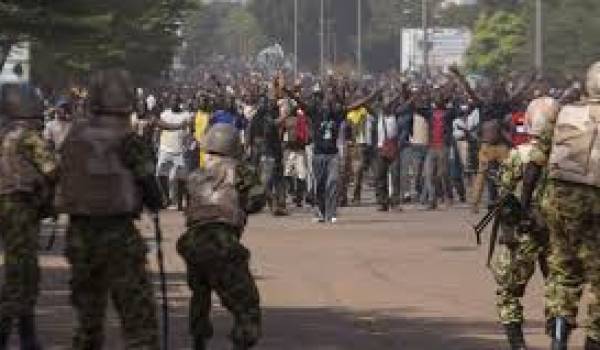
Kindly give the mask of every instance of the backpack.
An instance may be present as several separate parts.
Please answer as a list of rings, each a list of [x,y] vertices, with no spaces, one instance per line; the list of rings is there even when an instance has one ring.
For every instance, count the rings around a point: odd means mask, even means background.
[[[549,160],[549,178],[575,183],[588,185],[600,188],[600,104],[582,105],[570,105],[563,107],[558,117],[554,132],[551,154]]]

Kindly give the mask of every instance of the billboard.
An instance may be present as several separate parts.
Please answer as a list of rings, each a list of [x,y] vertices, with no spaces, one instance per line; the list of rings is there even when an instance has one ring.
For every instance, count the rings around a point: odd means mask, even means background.
[[[449,66],[455,64],[462,65],[472,37],[471,33],[468,29],[460,28],[433,28],[428,31],[429,37],[429,64],[432,71],[439,70],[444,70]],[[421,71],[424,63],[423,54],[424,37],[422,29],[410,28],[404,28],[402,34],[402,67],[403,71]]]

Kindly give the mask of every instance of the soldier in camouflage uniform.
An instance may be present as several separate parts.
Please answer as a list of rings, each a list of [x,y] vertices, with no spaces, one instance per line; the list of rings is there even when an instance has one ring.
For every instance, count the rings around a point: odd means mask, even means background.
[[[78,324],[73,341],[73,349],[80,350],[102,349],[104,339],[103,330],[108,300],[110,296],[122,322],[127,349],[158,349],[158,333],[154,295],[146,266],[146,249],[144,240],[132,221],[140,214],[143,204],[156,214],[161,206],[160,192],[154,177],[154,163],[151,151],[130,127],[129,119],[134,99],[134,90],[129,74],[123,70],[111,69],[96,73],[90,83],[90,105],[93,115],[90,120],[76,122],[65,140],[56,202],[59,210],[70,215],[70,222],[67,233],[66,256],[72,267],[71,292],[71,301],[77,312]]]
[[[39,130],[43,116],[41,100],[29,86],[9,84],[2,87],[0,94],[0,113],[10,120],[0,131],[0,228],[0,233],[5,249],[5,279],[0,296],[0,350],[7,349],[13,321],[17,318],[21,347],[25,350],[40,349],[35,334],[34,311],[39,291],[39,270],[37,253],[38,247],[39,222],[48,212],[56,168],[55,160],[41,137]]]
[[[585,283],[590,283],[593,297],[588,310],[585,350],[600,350],[600,160],[598,156],[600,149],[600,142],[597,131],[600,125],[600,61],[592,66],[588,74],[587,83],[588,99],[564,106],[559,114],[553,134],[549,134],[536,145],[533,155],[537,160],[537,166],[531,166],[527,169],[524,180],[524,187],[529,188],[539,179],[543,164],[547,164],[547,168],[549,181],[545,191],[542,211],[550,231],[549,276],[546,285],[546,308],[549,315],[548,331],[552,338],[552,350],[567,350],[570,332],[576,325],[578,305]]]
[[[238,159],[241,154],[239,139],[234,129],[228,125],[215,125],[207,134],[204,145],[207,152],[206,167],[191,174],[188,180],[188,188],[190,195],[190,203],[186,215],[188,229],[177,242],[177,250],[186,262],[188,271],[188,283],[193,293],[190,305],[190,325],[196,350],[206,349],[206,342],[214,335],[210,320],[211,294],[214,290],[220,298],[222,303],[234,316],[234,327],[230,336],[236,350],[248,349],[254,346],[259,339],[261,331],[261,313],[259,303],[259,293],[254,279],[249,269],[250,252],[239,242],[246,223],[247,217],[244,204],[248,191],[253,184],[248,181],[245,169]]]
[[[524,318],[522,305],[520,300],[524,295],[526,287],[535,271],[536,262],[540,262],[541,271],[545,274],[547,270],[546,258],[547,250],[547,229],[543,223],[538,220],[527,227],[521,226],[510,216],[502,219],[501,224],[502,234],[500,240],[500,251],[495,257],[491,267],[494,276],[498,286],[496,301],[500,320],[505,328],[511,350],[526,349],[522,327]],[[512,150],[508,158],[503,164],[500,179],[501,188],[503,193],[511,193],[517,198],[521,199],[523,174],[526,167],[531,161],[532,142],[521,145]],[[548,97],[535,100],[531,103],[527,111],[528,132],[534,140],[553,129],[559,103]],[[533,205],[535,213],[539,213],[544,184],[540,182],[536,191]]]

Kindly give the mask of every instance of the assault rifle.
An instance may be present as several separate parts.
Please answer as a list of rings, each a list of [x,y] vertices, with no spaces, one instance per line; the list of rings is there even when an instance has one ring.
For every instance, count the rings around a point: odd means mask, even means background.
[[[480,221],[480,222],[473,226],[476,236],[477,246],[482,244],[481,236],[483,232],[489,225],[493,221],[492,231],[490,236],[490,240],[487,261],[487,265],[489,266],[495,250],[496,243],[497,243],[501,220],[506,218],[512,222],[519,222],[518,214],[520,211],[520,202],[514,195],[512,192],[507,192],[494,204]]]

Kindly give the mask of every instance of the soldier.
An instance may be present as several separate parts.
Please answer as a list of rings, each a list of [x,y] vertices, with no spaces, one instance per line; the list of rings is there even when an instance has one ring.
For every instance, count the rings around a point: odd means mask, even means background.
[[[567,350],[569,334],[576,325],[576,317],[584,283],[590,283],[593,296],[588,312],[585,350],[600,349],[600,163],[600,142],[597,136],[600,125],[600,62],[596,62],[589,70],[586,84],[588,96],[586,100],[566,105],[559,113],[554,133],[541,138],[534,151],[535,162],[531,163],[526,170],[524,180],[524,194],[531,193],[542,172],[542,167],[547,160],[549,182],[546,187],[543,205],[543,212],[550,232],[549,275],[546,285],[546,308],[550,318],[547,329],[552,338],[552,350]]]
[[[511,349],[515,350],[526,349],[522,327],[524,318],[522,305],[520,300],[524,295],[526,287],[534,273],[537,260],[545,277],[547,271],[546,257],[547,251],[547,229],[541,220],[537,220],[526,226],[519,225],[519,209],[517,204],[511,208],[507,207],[501,216],[501,222],[502,234],[500,240],[500,251],[495,257],[491,269],[497,283],[496,301],[500,320],[504,326]],[[531,160],[532,143],[526,143],[512,150],[507,160],[503,163],[500,179],[500,186],[503,194],[513,195],[517,198],[521,197],[522,182],[524,171]],[[553,129],[559,105],[553,98],[545,97],[533,101],[527,110],[526,119],[529,135],[535,140]],[[544,182],[540,182],[536,190],[532,209],[538,219]]]
[[[5,279],[0,296],[0,349],[7,349],[13,321],[17,318],[21,349],[29,350],[40,349],[35,333],[34,310],[39,291],[39,270],[37,253],[38,247],[39,221],[48,213],[56,167],[55,159],[49,151],[39,132],[43,118],[42,102],[30,86],[9,84],[3,86],[0,92],[0,114],[9,119],[0,133],[0,211],[1,235],[5,249]]]
[[[115,68],[95,73],[90,82],[90,105],[92,116],[89,120],[76,122],[65,140],[56,202],[59,210],[71,216],[66,241],[66,256],[72,267],[71,290],[71,300],[77,312],[78,324],[73,341],[73,349],[101,349],[103,344],[103,327],[109,295],[122,321],[127,349],[158,349],[158,335],[154,296],[146,267],[146,249],[144,241],[132,221],[140,214],[143,204],[156,214],[161,206],[161,195],[154,176],[154,165],[152,153],[130,126],[129,119],[135,99],[133,85],[127,72]]]
[[[193,294],[190,306],[190,324],[196,350],[206,349],[206,342],[214,335],[210,320],[211,292],[215,290],[224,305],[235,317],[234,326],[230,336],[236,350],[248,349],[256,345],[261,333],[261,312],[259,304],[259,293],[254,279],[249,270],[250,252],[239,242],[247,220],[247,215],[244,209],[247,193],[252,184],[248,181],[246,171],[239,159],[241,147],[236,131],[231,125],[220,124],[212,127],[206,136],[204,146],[207,153],[205,170],[199,170],[192,173],[187,181],[191,199],[186,214],[188,230],[182,235],[177,244],[177,250],[186,262],[188,270],[188,282]]]

